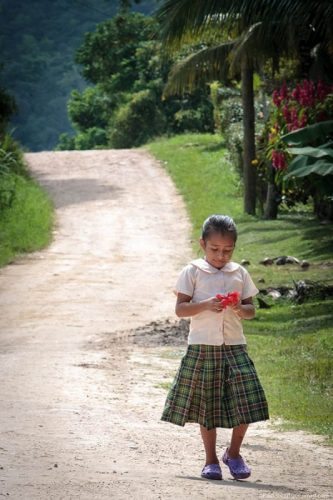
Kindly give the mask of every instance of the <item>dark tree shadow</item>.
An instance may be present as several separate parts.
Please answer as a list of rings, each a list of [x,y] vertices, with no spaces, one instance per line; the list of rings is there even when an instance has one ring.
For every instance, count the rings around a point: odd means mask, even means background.
[[[87,179],[83,178],[63,179],[49,179],[45,176],[39,175],[38,178],[40,184],[46,189],[53,201],[56,208],[62,208],[66,206],[100,200],[118,199],[123,191],[122,188],[103,183],[100,179]]]

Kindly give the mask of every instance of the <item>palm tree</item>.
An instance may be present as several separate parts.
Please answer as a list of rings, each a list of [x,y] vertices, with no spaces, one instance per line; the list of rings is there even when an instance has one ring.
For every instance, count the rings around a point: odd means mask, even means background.
[[[170,76],[166,93],[196,86],[200,82],[205,79],[225,81],[231,67],[241,72],[242,86],[244,141],[244,166],[243,170],[244,184],[244,209],[246,213],[254,214],[256,202],[256,173],[251,163],[255,156],[254,113],[253,80],[253,60],[243,49],[239,65],[233,64],[230,56],[240,44],[240,40],[233,39],[232,41],[218,44],[214,47],[202,50],[175,66]],[[227,8],[215,10],[214,5],[218,2],[209,2],[189,1],[177,2],[173,0],[166,0],[157,14],[162,26],[162,36],[167,45],[177,47],[190,38],[199,38],[207,29],[220,30],[222,24],[224,32],[234,35],[242,32],[242,24],[237,13],[228,13],[232,6],[232,2],[224,2]]]
[[[255,214],[255,170],[250,163],[255,158],[253,72],[259,54],[262,58],[273,57],[276,62],[281,54],[297,54],[302,61],[301,49],[306,41],[308,49],[319,44],[329,53],[332,48],[333,5],[331,1],[287,0],[218,0],[181,0],[165,0],[157,14],[162,26],[162,36],[167,46],[177,48],[190,38],[202,36],[207,29],[222,29],[233,37],[236,33],[241,37],[228,44],[221,44],[209,49],[201,51],[174,68],[169,84],[169,91],[178,86],[178,90],[188,85],[192,86],[206,77],[223,79],[228,67],[240,68],[242,87],[244,142],[243,172],[244,176],[244,205],[245,213]]]

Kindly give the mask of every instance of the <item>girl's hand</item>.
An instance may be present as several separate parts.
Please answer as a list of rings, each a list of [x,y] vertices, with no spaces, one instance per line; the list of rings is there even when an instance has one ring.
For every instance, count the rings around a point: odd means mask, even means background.
[[[235,313],[240,318],[242,318],[242,304],[240,300],[237,303],[229,306]]]
[[[223,309],[222,305],[220,300],[215,297],[212,297],[203,301],[202,302],[202,303],[207,311],[217,312],[221,312]]]
[[[251,298],[244,299],[240,301],[234,305],[230,306],[234,312],[239,318],[240,319],[252,319],[255,315],[255,309],[252,298],[250,297]]]
[[[192,297],[182,293],[178,292],[177,296],[177,300],[175,310],[177,317],[191,317],[203,312],[203,311],[222,312],[222,305],[220,301],[216,297],[212,297],[203,301],[195,303],[192,302]]]

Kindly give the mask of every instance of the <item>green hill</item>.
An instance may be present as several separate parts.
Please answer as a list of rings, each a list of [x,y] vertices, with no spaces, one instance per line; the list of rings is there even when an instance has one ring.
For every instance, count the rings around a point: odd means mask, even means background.
[[[74,52],[82,44],[84,33],[94,30],[97,24],[111,17],[117,12],[119,4],[118,0],[29,0],[0,0],[0,85],[6,88],[15,97],[19,111],[12,121],[13,135],[26,148],[32,151],[36,151],[53,149],[57,142],[59,134],[63,132],[71,132],[72,128],[68,120],[66,106],[71,90],[76,89],[81,90],[87,85],[80,74],[80,68],[74,64]],[[154,0],[140,2],[134,9],[146,14],[150,13],[157,4]]]

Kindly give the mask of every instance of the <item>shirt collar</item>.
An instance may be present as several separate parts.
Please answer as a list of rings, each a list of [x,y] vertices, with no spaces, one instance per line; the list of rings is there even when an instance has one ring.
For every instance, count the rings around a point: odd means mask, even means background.
[[[203,271],[207,272],[208,273],[213,274],[221,272],[233,272],[238,269],[240,265],[234,262],[228,262],[222,269],[218,269],[211,265],[203,258],[199,258],[191,262],[191,264]]]

